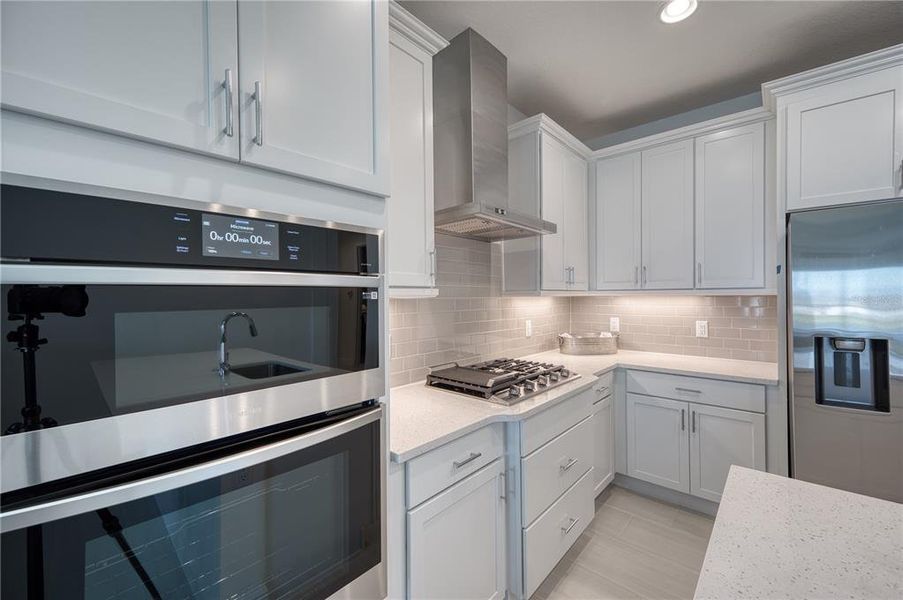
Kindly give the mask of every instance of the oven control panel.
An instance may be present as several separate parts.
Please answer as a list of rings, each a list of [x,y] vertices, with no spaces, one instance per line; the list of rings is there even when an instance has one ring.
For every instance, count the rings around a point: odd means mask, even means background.
[[[378,235],[211,211],[204,211],[2,184],[0,210],[2,254],[3,259],[27,259],[32,261],[255,269],[347,274],[379,274]]]

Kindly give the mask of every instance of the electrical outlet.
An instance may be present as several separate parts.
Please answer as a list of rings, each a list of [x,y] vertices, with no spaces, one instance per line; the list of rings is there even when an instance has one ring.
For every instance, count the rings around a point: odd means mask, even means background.
[[[703,338],[708,338],[708,321],[696,321],[696,337]]]
[[[532,324],[532,320],[528,319],[525,322],[525,336],[529,338],[530,337],[532,337],[533,331]]]
[[[619,333],[620,329],[620,322],[619,317],[610,317],[610,326],[609,331],[612,333]]]

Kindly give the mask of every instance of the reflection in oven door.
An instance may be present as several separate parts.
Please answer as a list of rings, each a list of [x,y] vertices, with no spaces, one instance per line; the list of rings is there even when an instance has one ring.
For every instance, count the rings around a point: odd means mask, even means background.
[[[381,409],[362,409],[352,417],[278,441],[239,451],[224,458],[51,503],[5,510],[2,519],[2,598],[129,599],[133,598],[198,599],[326,598],[344,588],[370,581],[363,574],[382,569],[382,485],[383,454]],[[374,589],[364,595],[382,598],[385,589]],[[384,576],[370,579],[384,582]]]

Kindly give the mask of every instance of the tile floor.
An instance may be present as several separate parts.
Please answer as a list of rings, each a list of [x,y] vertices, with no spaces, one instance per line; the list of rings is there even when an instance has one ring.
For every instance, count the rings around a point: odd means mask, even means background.
[[[674,599],[691,599],[693,595],[714,520],[710,517],[641,496],[616,486],[611,486],[597,500],[594,520],[535,593],[531,600]]]

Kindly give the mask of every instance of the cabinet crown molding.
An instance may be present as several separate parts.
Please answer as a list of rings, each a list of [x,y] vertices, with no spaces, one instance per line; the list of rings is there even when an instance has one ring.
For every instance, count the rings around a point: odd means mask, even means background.
[[[508,134],[509,140],[531,133],[542,131],[551,135],[573,150],[585,159],[589,158],[592,152],[590,148],[559,124],[542,112],[513,124],[508,127]]]
[[[765,107],[759,107],[666,131],[601,149],[591,152],[590,158],[596,160],[645,149],[660,145],[696,137],[717,131],[769,120],[774,118],[774,113]]]
[[[389,24],[391,30],[400,34],[425,51],[433,55],[447,46],[449,42],[418,19],[394,0],[389,3]]]
[[[779,98],[833,82],[895,66],[903,65],[903,43],[876,51],[764,83],[761,85],[764,106],[775,113]]]

